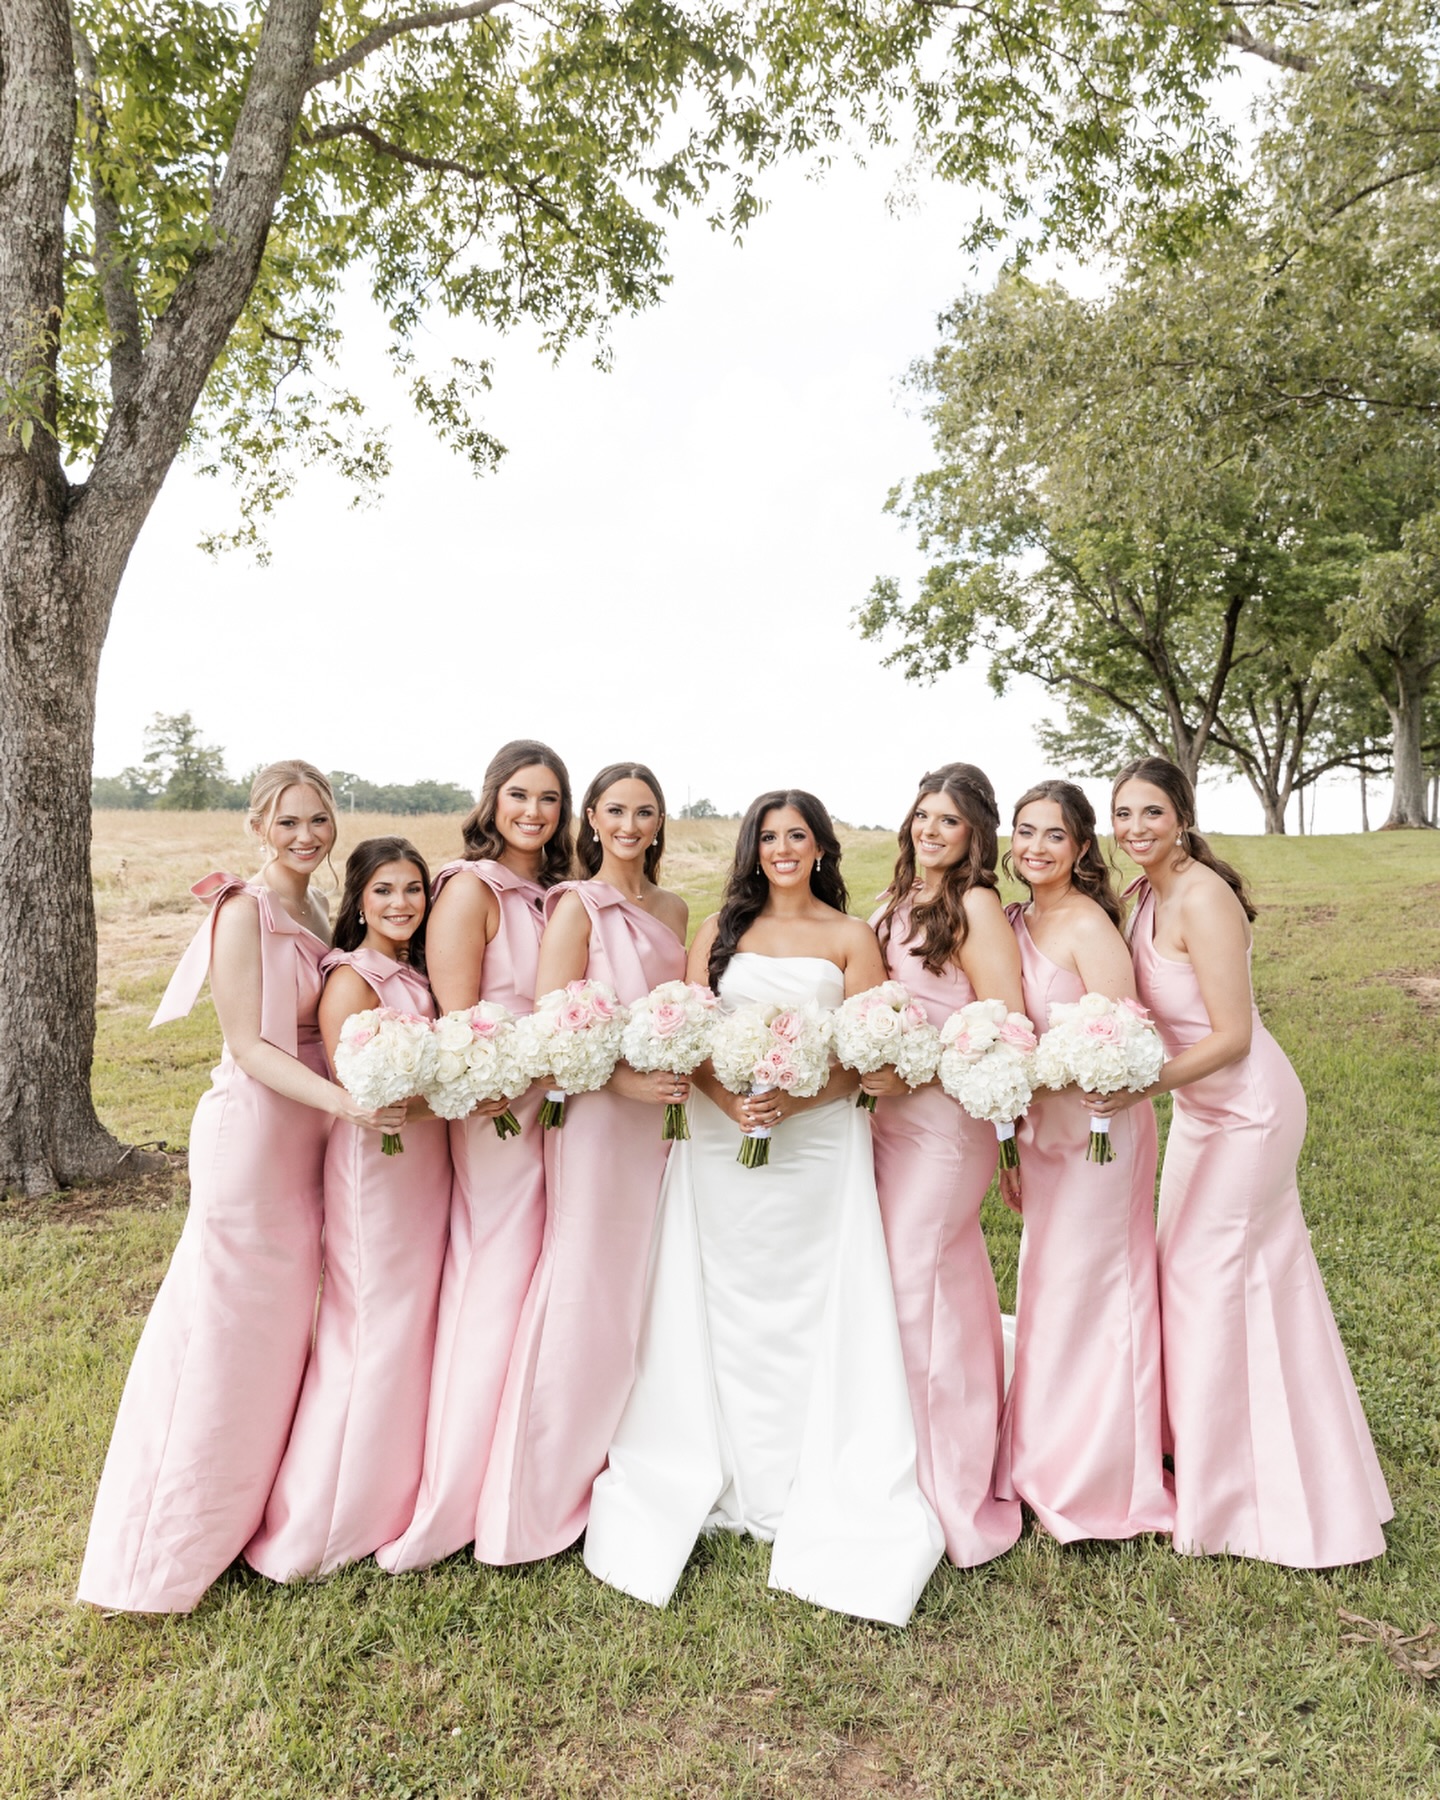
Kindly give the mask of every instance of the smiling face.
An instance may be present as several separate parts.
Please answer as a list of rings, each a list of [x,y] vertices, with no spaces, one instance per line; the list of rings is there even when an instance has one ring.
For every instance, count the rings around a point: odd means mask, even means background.
[[[1132,779],[1123,783],[1116,792],[1112,807],[1113,830],[1116,842],[1142,869],[1148,869],[1175,853],[1181,830],[1181,823],[1173,805],[1162,788],[1140,779]]]
[[[1085,846],[1076,843],[1066,824],[1061,806],[1054,800],[1037,800],[1025,805],[1016,816],[1012,833],[1011,856],[1016,872],[1034,891],[1045,888],[1063,888],[1070,884],[1075,863]]]
[[[911,821],[910,834],[918,872],[922,875],[939,873],[960,863],[969,851],[973,828],[959,811],[954,801],[942,791],[924,794],[916,803]]]
[[[426,911],[426,886],[421,870],[409,860],[397,860],[380,865],[369,878],[362,892],[361,909],[364,915],[367,939],[371,946],[402,961],[403,951],[424,920]]]
[[[761,820],[758,841],[759,865],[767,880],[776,888],[808,888],[812,871],[821,851],[813,833],[798,809],[787,806],[768,810]]]
[[[586,811],[587,824],[597,835],[603,855],[625,863],[641,863],[660,829],[663,817],[657,798],[647,783],[635,778],[627,778],[616,782],[602,792],[595,804]]]
[[[325,801],[316,788],[306,782],[284,788],[264,841],[273,854],[273,864],[287,872],[309,878],[334,845],[336,834],[336,823]]]
[[[540,763],[520,768],[504,783],[495,799],[495,830],[508,847],[525,855],[536,855],[553,837],[558,827],[563,806],[561,785],[554,771]]]

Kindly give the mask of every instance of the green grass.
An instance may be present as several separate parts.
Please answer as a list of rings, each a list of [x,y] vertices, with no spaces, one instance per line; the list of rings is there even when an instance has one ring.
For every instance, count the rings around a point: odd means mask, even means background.
[[[488,1571],[461,1557],[423,1575],[392,1579],[365,1565],[298,1592],[232,1572],[187,1620],[108,1619],[70,1604],[93,1488],[131,1350],[182,1218],[179,1185],[159,1182],[119,1203],[89,1195],[0,1209],[0,1685],[0,1795],[509,1796],[911,1796],[1362,1797],[1440,1793],[1440,1687],[1403,1676],[1373,1644],[1346,1642],[1341,1608],[1412,1631],[1440,1615],[1440,1406],[1436,1390],[1436,1322],[1440,1317],[1440,1018],[1399,982],[1440,975],[1440,841],[1391,836],[1229,843],[1262,900],[1255,964],[1261,1007],[1304,1080],[1312,1114],[1301,1174],[1307,1217],[1398,1510],[1383,1563],[1318,1575],[1220,1559],[1191,1562],[1156,1544],[1062,1549],[1028,1531],[1013,1553],[980,1571],[940,1570],[905,1633],[841,1620],[765,1590],[766,1548],[728,1540],[702,1545],[669,1611],[656,1613],[600,1587],[572,1554],[528,1571]],[[106,1118],[125,1134],[181,1141],[218,1043],[209,1010],[151,1037],[143,1027],[162,977],[148,970],[104,1008],[96,1093]],[[889,852],[873,843],[846,858],[858,910],[883,881]],[[1013,1284],[1014,1222],[993,1207],[986,1216],[1003,1291]]]

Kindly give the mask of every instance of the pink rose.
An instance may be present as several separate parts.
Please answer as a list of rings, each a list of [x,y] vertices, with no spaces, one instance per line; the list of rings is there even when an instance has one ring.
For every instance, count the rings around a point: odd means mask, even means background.
[[[968,1031],[962,1030],[956,1034],[951,1043],[951,1047],[962,1057],[967,1056],[971,1053],[971,1043]]]
[[[377,1032],[374,1028],[362,1027],[350,1035],[349,1042],[355,1048],[363,1048],[377,1036]]]
[[[1121,1029],[1118,1021],[1111,1015],[1103,1015],[1083,1021],[1083,1036],[1109,1043],[1117,1041],[1121,1035]]]
[[[1134,999],[1127,996],[1121,998],[1118,1004],[1130,1013],[1134,1017],[1147,1024],[1151,1022],[1151,1016],[1147,1008]]]
[[[798,1083],[798,1074],[795,1068],[789,1064],[785,1064],[775,1070],[770,1079],[773,1087],[783,1092],[791,1089]]]
[[[481,1017],[472,1017],[470,1021],[470,1028],[474,1037],[488,1040],[494,1038],[499,1028],[500,1021]]]
[[[677,1003],[666,1002],[654,1007],[651,1016],[651,1023],[654,1034],[661,1038],[668,1038],[673,1035],[684,1025],[686,1018],[685,1008]]]
[[[785,1011],[776,1015],[770,1024],[770,1031],[773,1037],[783,1044],[795,1044],[801,1039],[803,1029],[802,1022],[793,1011]]]
[[[559,1030],[574,1032],[586,1029],[591,1021],[590,1009],[583,1000],[572,999],[561,1006],[556,1016],[557,1026]]]
[[[908,1029],[914,1029],[924,1025],[928,1022],[927,1015],[923,1009],[914,1003],[909,1003],[904,1008],[902,1014],[903,1021]]]
[[[616,1013],[615,1003],[603,992],[597,989],[590,992],[589,999],[590,1008],[595,1020],[606,1022],[614,1018]]]
[[[999,1028],[999,1039],[1004,1043],[1025,1052],[1034,1051],[1037,1041],[1033,1029],[1028,1022],[1012,1014]]]

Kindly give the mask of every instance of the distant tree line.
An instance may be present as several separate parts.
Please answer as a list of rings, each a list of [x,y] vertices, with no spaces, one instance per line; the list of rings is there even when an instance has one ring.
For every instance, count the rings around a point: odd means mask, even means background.
[[[242,810],[247,804],[254,770],[233,779],[227,771],[224,749],[206,742],[190,711],[174,715],[156,714],[145,732],[145,749],[140,762],[113,776],[96,776],[92,781],[92,807],[97,809],[158,810]],[[381,785],[344,770],[329,772],[339,805],[345,810],[399,814],[452,813],[468,811],[475,797],[459,784],[435,781]]]

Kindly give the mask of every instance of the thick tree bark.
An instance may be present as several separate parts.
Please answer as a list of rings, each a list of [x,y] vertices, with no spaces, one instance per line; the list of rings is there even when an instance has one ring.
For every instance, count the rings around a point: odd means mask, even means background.
[[[1428,681],[1433,669],[1416,662],[1397,662],[1393,663],[1394,689],[1383,697],[1393,728],[1394,783],[1389,815],[1380,829],[1428,828],[1430,824],[1423,753],[1423,714]]]
[[[0,1186],[38,1193],[114,1173],[122,1152],[95,1117],[89,1089],[95,1021],[96,936],[89,860],[94,704],[100,654],[118,586],[133,546],[181,444],[207,379],[253,288],[311,72],[321,0],[272,0],[260,35],[213,215],[214,234],[157,323],[135,371],[132,342],[120,346],[130,363],[88,484],[73,490],[64,476],[53,431],[56,340],[63,299],[63,220],[70,185],[76,92],[66,0],[0,0],[0,388],[7,412],[0,429],[0,880],[15,902],[0,950]]]

